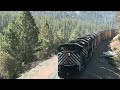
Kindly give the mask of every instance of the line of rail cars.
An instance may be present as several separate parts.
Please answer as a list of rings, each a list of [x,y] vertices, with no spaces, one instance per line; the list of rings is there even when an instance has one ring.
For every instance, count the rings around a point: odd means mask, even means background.
[[[102,41],[107,39],[112,38],[118,34],[118,30],[114,29],[115,30],[110,30],[98,31],[91,34],[86,35],[83,37],[81,37],[64,44],[61,44],[58,48],[58,76],[62,78],[64,78],[66,76],[78,73],[80,73],[80,72],[84,67],[89,60],[93,53],[100,43]]]

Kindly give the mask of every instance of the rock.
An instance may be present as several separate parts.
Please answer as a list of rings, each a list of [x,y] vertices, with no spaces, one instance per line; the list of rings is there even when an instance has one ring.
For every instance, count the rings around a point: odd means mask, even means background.
[[[23,71],[27,71],[28,70],[36,67],[40,62],[41,61],[35,61],[33,62],[32,62],[28,64],[23,64],[23,65],[22,68],[23,66]]]
[[[102,53],[108,57],[111,57],[116,56],[116,53],[115,53],[111,51],[106,51],[108,52],[104,52]]]
[[[117,35],[112,39],[114,40],[118,39],[119,35]]]

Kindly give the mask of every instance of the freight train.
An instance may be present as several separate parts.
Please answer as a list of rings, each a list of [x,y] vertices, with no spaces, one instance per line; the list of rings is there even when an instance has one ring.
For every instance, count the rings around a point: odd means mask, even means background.
[[[78,73],[80,73],[84,68],[86,64],[90,59],[90,58],[93,54],[95,50],[99,45],[101,42],[101,41],[111,38],[111,39],[119,33],[117,29],[114,29],[110,30],[98,31],[91,34],[88,34],[83,37],[78,38],[75,40],[70,41],[67,43],[59,45],[58,50],[58,75],[60,78],[64,78],[64,77]]]

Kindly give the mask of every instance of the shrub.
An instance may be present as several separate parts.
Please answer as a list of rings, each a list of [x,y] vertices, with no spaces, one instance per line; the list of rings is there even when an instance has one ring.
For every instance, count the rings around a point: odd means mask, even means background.
[[[18,77],[19,73],[21,73],[21,63],[16,60],[16,59],[11,57],[8,53],[1,51],[0,52],[0,77],[4,79],[12,79]]]

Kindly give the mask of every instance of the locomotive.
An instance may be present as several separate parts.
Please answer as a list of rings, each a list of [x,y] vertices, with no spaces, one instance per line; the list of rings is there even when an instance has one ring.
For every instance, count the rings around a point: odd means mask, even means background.
[[[90,59],[90,58],[93,54],[95,50],[99,45],[101,41],[111,38],[112,38],[118,34],[119,33],[117,29],[114,29],[110,30],[98,31],[91,34],[88,34],[83,37],[78,38],[75,40],[70,41],[67,43],[59,45],[58,50],[58,75],[60,78],[64,78],[66,76],[73,75],[81,72],[84,68],[86,64]]]

